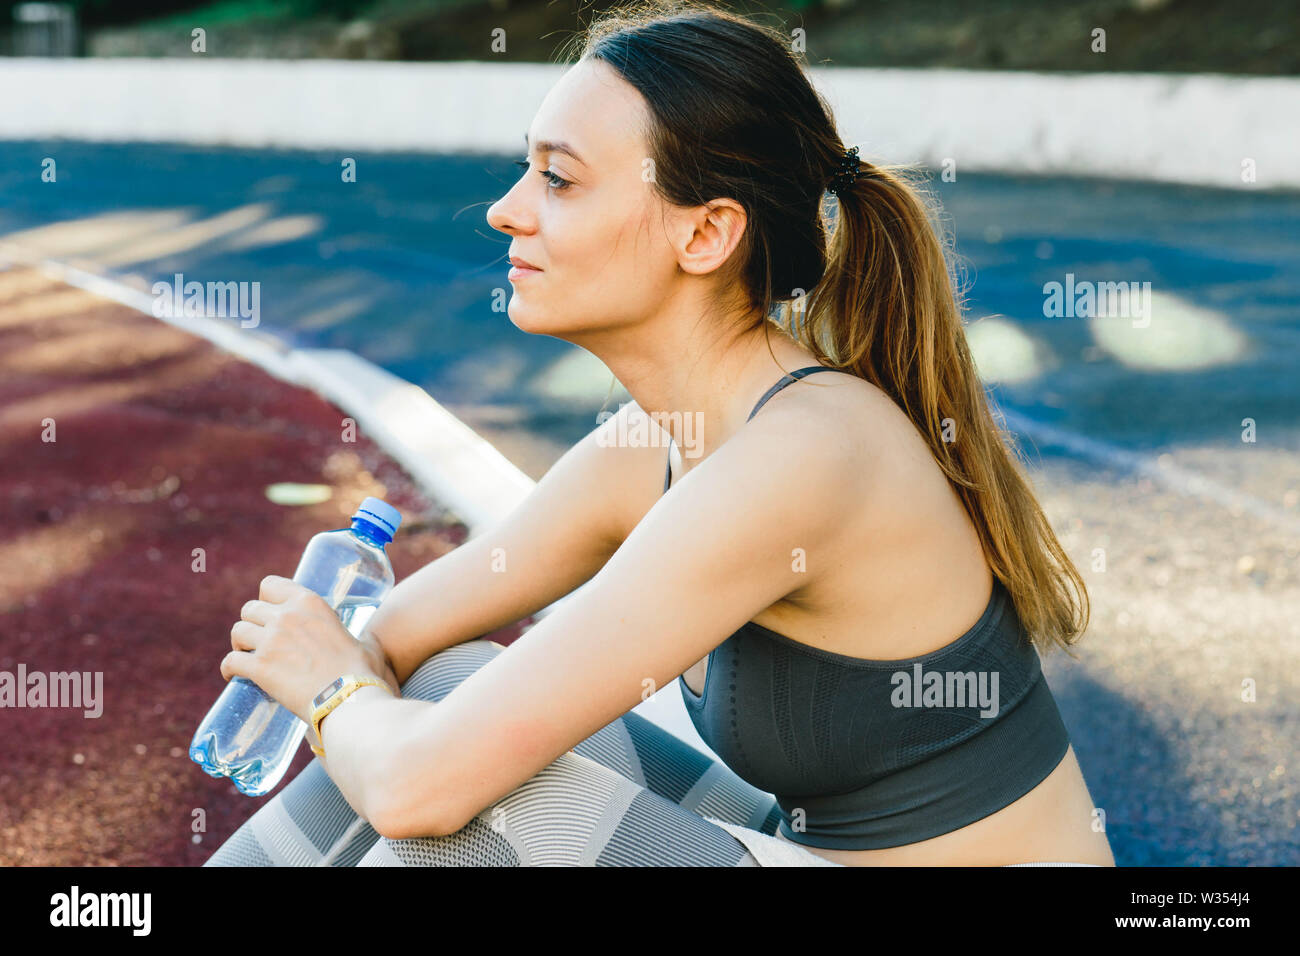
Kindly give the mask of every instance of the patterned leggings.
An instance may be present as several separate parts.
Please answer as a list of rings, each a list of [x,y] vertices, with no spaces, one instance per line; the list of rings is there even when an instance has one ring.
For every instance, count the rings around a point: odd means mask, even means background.
[[[780,813],[772,796],[749,785],[724,766],[636,713],[628,712],[581,742],[454,834],[398,840],[383,838],[354,810],[315,759],[214,852],[203,866],[760,866],[750,849],[725,826],[743,827],[747,841],[772,841]],[[426,660],[402,686],[402,697],[438,701],[505,648],[481,638],[447,648]],[[813,865],[834,865],[812,853],[786,845]]]

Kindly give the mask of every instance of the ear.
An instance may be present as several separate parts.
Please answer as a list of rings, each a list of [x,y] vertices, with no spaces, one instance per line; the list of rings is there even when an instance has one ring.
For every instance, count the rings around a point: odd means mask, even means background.
[[[738,202],[724,197],[681,212],[675,228],[671,234],[682,239],[676,250],[679,266],[687,273],[701,275],[712,272],[726,263],[740,242],[747,223],[746,211]]]

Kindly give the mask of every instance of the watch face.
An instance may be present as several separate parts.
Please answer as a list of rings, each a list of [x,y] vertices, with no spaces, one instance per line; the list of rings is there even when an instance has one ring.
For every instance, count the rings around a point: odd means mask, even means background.
[[[343,686],[343,678],[341,677],[335,680],[324,690],[318,694],[314,700],[314,706],[321,706]]]

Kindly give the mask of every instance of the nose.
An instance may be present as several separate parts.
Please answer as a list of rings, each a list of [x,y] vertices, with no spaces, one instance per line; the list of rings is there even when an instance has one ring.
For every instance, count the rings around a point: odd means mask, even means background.
[[[530,219],[521,208],[519,182],[507,193],[489,207],[486,218],[488,225],[497,230],[512,235],[528,231]]]

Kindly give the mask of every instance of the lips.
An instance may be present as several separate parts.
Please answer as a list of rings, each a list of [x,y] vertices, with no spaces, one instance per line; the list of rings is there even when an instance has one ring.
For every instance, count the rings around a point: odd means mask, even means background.
[[[532,269],[537,271],[541,271],[540,268],[524,259],[513,255],[508,258],[511,265],[517,268]]]

